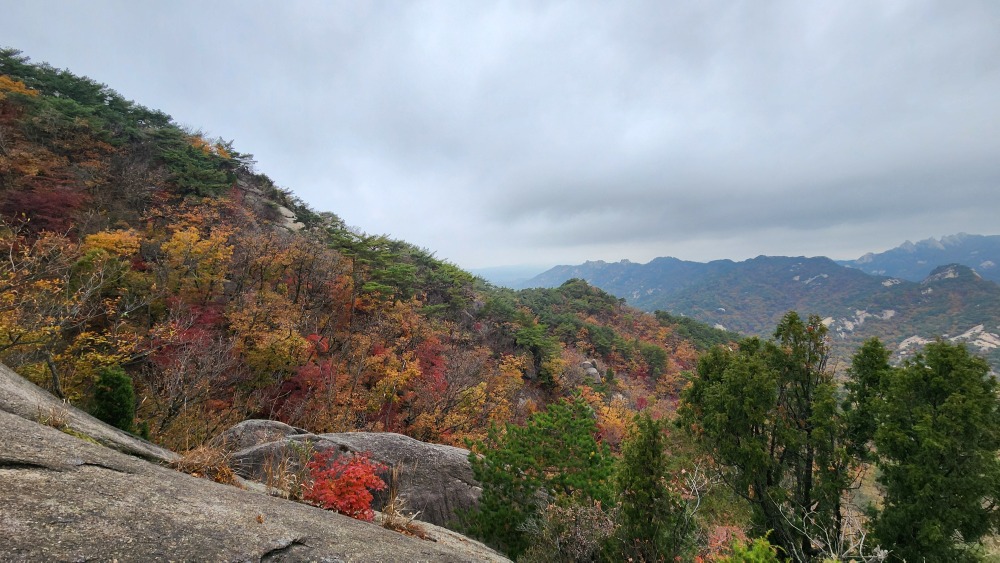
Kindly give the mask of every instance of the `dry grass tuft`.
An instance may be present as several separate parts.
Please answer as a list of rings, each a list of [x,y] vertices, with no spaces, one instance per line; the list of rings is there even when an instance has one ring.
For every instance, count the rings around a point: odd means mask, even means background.
[[[180,459],[171,463],[172,468],[197,477],[210,479],[218,483],[239,486],[234,472],[229,461],[229,455],[221,450],[205,446],[200,446],[184,453]]]
[[[41,406],[37,407],[39,412],[37,421],[41,424],[46,425],[64,431],[69,427],[70,414],[68,409],[61,405],[50,407],[43,411]]]
[[[428,539],[426,530],[414,521],[420,511],[407,514],[404,497],[399,494],[402,472],[401,464],[391,466],[387,481],[387,501],[381,512],[380,524],[384,527],[408,535],[414,536],[423,539]]]
[[[302,501],[307,490],[311,487],[312,483],[307,465],[315,452],[311,442],[300,444],[289,440],[286,450],[268,455],[263,465],[264,482],[270,495],[293,500]]]
[[[65,399],[62,404],[50,407],[47,409],[38,408],[38,412],[37,423],[49,426],[71,436],[96,445],[100,445],[100,443],[92,437],[86,434],[74,429],[70,426],[71,414],[67,407]]]

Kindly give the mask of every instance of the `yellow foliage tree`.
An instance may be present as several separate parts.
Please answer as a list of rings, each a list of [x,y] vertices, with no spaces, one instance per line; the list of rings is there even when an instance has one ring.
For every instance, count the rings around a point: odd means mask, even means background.
[[[102,231],[85,237],[83,245],[83,251],[102,250],[116,256],[123,257],[134,255],[139,249],[141,240],[138,234],[132,228],[127,230],[109,231]]]
[[[256,379],[259,384],[271,383],[270,378],[291,373],[292,369],[305,361],[309,354],[310,344],[297,329],[296,309],[284,295],[265,287],[264,290],[247,292],[237,298],[226,312],[225,316],[250,369],[256,374]]]
[[[207,238],[203,238],[198,229],[191,227],[174,232],[170,239],[161,246],[166,256],[168,290],[196,302],[206,303],[216,296],[223,288],[233,250],[228,243],[229,231],[223,228],[214,229]]]
[[[35,239],[27,239],[16,226],[0,225],[0,249],[5,259],[0,262],[0,359],[41,384],[51,376],[53,391],[75,400],[88,394],[98,368],[122,363],[134,353],[137,339],[127,320],[127,314],[137,306],[138,301],[122,298],[127,293],[123,286],[128,268],[118,258],[99,248],[83,252],[83,247],[60,235],[44,232]]]

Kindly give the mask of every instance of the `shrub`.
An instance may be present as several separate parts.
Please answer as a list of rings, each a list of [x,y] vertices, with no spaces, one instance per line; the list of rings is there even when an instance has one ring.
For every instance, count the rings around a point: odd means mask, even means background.
[[[95,391],[93,415],[97,418],[120,429],[131,432],[133,428],[133,422],[135,407],[135,399],[132,381],[120,366],[112,366],[101,369]]]
[[[373,498],[371,491],[383,490],[387,484],[375,473],[387,470],[385,465],[370,461],[370,454],[366,452],[349,455],[341,455],[331,460],[337,454],[336,450],[329,450],[315,455],[307,466],[312,480],[312,485],[308,488],[304,497],[308,501],[327,510],[332,510],[360,520],[371,522],[374,518],[374,512],[371,507]]]
[[[751,543],[747,544],[741,541],[734,542],[732,550],[732,554],[720,560],[724,563],[777,563],[781,560],[778,554],[778,549],[774,546],[765,538],[756,538]]]
[[[560,504],[552,503],[545,507],[541,513],[528,520],[523,527],[531,541],[530,546],[517,560],[530,563],[550,563],[564,561],[595,561],[601,554],[602,547],[615,532],[615,510],[605,510],[599,502],[591,499],[583,500],[577,494],[565,500]],[[608,554],[612,558],[616,558],[614,554]]]

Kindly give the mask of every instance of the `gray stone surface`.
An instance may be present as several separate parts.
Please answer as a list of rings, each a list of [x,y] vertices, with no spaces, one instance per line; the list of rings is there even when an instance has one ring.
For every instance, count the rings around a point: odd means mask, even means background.
[[[451,535],[436,542],[412,538],[317,508],[198,479],[80,439],[7,412],[0,413],[0,561],[330,561],[503,561],[502,557],[471,540]]]
[[[289,436],[310,434],[306,431],[278,421],[258,419],[251,419],[239,423],[212,439],[210,445],[230,453],[254,447],[258,445],[279,441]]]
[[[245,478],[267,483],[267,475],[276,473],[278,464],[285,460],[294,470],[304,451],[323,452],[332,449],[341,452],[371,452],[371,459],[389,466],[401,465],[400,493],[409,510],[419,511],[420,520],[443,526],[453,526],[459,511],[475,507],[482,490],[474,478],[466,450],[450,446],[425,443],[400,434],[356,432],[314,435],[310,434],[296,434],[271,442],[261,443],[232,453],[231,463],[238,474]],[[377,493],[373,507],[380,510],[385,504],[385,495]],[[267,434],[261,429],[267,426],[266,421],[252,425],[261,434]]]
[[[589,359],[580,363],[580,368],[584,370],[585,375],[592,378],[597,382],[601,382],[603,378],[596,359]]]
[[[152,461],[169,462],[179,458],[177,454],[115,428],[66,403],[22,377],[4,365],[0,363],[0,411],[7,412],[31,421],[64,421],[68,428],[101,444],[124,453]]]

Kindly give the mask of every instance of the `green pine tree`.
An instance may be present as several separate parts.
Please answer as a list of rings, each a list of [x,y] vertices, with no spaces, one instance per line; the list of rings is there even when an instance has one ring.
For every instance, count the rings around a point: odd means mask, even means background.
[[[95,390],[93,415],[97,418],[120,429],[131,432],[133,428],[135,405],[135,400],[132,380],[120,366],[112,366],[101,369]]]
[[[842,538],[844,491],[850,488],[858,460],[846,454],[855,449],[836,395],[837,388],[831,371],[825,368],[828,356],[827,329],[815,315],[805,322],[793,311],[783,318],[770,342],[752,338],[742,341],[736,351],[716,346],[700,359],[692,385],[685,391],[680,417],[722,469],[727,485],[750,504],[757,534],[771,534],[771,541],[791,558],[810,559],[821,555],[815,538]]]
[[[606,447],[596,441],[597,428],[593,410],[580,398],[550,405],[547,409],[531,416],[524,427],[508,424],[503,431],[493,427],[484,441],[473,445],[470,459],[475,477],[483,487],[478,510],[470,514],[469,528],[471,533],[515,558],[527,549],[530,539],[525,530],[525,523],[550,501],[561,501],[572,498],[577,502],[596,500],[606,505],[611,497],[609,483],[612,473],[612,459]]]
[[[902,561],[972,561],[977,559],[975,544],[989,532],[997,530],[1000,498],[1000,399],[997,394],[997,383],[985,361],[969,354],[963,345],[937,342],[926,346],[923,352],[900,368],[888,372],[875,438],[881,475],[878,479],[885,491],[882,511],[876,516],[872,527],[876,540],[891,551],[891,558]]]
[[[672,561],[683,554],[689,543],[692,520],[680,495],[670,488],[662,425],[645,413],[637,416],[630,436],[623,444],[616,479],[619,495],[619,528],[612,551],[618,560],[649,561]]]
[[[891,369],[889,359],[891,354],[876,337],[865,342],[852,358],[851,366],[848,371],[849,377],[845,384],[849,397],[843,404],[847,430],[851,438],[852,449],[849,454],[865,462],[871,462],[874,450],[872,444],[877,427],[879,406],[885,393],[885,389]]]

